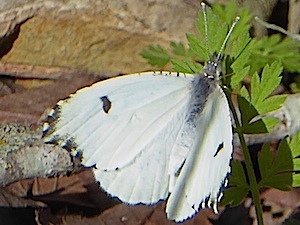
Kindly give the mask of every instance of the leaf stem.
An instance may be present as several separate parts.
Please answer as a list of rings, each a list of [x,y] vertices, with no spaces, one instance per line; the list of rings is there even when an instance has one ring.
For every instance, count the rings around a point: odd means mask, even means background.
[[[259,225],[263,225],[262,209],[261,207],[259,195],[259,189],[255,175],[254,171],[253,166],[249,152],[249,150],[246,144],[238,117],[233,104],[230,91],[226,88],[224,90],[226,94],[229,104],[231,110],[235,121],[236,127],[236,131],[234,131],[238,134],[243,152],[245,160],[247,174],[249,178],[250,188],[252,195],[253,200],[255,207],[258,224]]]

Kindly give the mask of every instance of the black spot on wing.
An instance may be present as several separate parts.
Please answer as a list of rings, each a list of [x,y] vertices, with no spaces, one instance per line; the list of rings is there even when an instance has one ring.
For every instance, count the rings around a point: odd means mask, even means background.
[[[223,149],[224,145],[223,141],[222,143],[220,143],[215,154],[214,155],[215,158],[219,152]]]
[[[108,98],[107,96],[104,96],[100,97],[100,98],[103,104],[103,109],[105,113],[108,113],[111,108],[111,102]]]
[[[186,161],[186,158],[178,169],[175,174],[176,177],[179,177],[181,171]]]

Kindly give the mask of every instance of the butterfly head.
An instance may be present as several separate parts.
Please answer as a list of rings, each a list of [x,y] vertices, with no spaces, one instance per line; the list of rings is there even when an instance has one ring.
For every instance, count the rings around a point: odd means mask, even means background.
[[[212,58],[208,61],[204,67],[203,71],[205,75],[206,76],[211,79],[219,80],[219,76],[221,75],[222,69],[221,65],[222,57],[218,54],[214,54]]]
[[[211,59],[209,56],[209,49],[208,30],[208,25],[207,18],[206,7],[205,3],[201,3],[203,11],[204,16],[205,34],[207,52],[208,56],[210,59],[206,64],[204,67],[203,72],[208,78],[216,80],[219,80],[222,70],[221,66],[221,62],[223,58],[223,53],[230,36],[232,33],[235,27],[240,19],[238,16],[235,21],[232,25],[225,38],[220,49],[218,54],[215,53]]]

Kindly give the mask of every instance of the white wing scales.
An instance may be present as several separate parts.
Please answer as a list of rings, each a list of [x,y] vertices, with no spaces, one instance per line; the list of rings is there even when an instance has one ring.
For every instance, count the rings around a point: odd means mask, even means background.
[[[215,83],[214,87],[205,95],[208,99],[201,114],[189,125],[186,120],[192,109],[194,91],[193,86],[194,76],[170,73],[166,76],[151,72],[147,73],[130,75],[110,79],[81,90],[66,100],[58,103],[57,111],[59,119],[53,123],[54,127],[46,131],[45,140],[60,139],[65,142],[69,140],[75,142],[78,150],[82,153],[83,159],[82,164],[86,166],[96,165],[95,174],[96,179],[101,182],[101,187],[113,196],[117,196],[121,200],[130,204],[142,203],[151,204],[166,198],[170,194],[166,208],[168,218],[177,221],[182,221],[194,215],[199,209],[201,202],[212,203],[207,205],[216,207],[220,189],[229,169],[229,165],[232,149],[232,137],[231,124],[227,100],[221,88]],[[205,92],[207,88],[200,85],[198,88]],[[201,74],[206,80],[210,79]],[[204,105],[201,101],[200,106]]]
[[[88,88],[82,89],[65,101],[59,102],[58,107],[59,120],[55,122],[53,132],[48,135],[74,140],[78,149],[82,151],[83,159],[82,164],[86,166],[96,165],[95,176],[100,182],[102,187],[109,193],[128,203],[133,204],[141,202],[146,203],[154,203],[167,197],[169,181],[168,168],[169,157],[179,131],[183,125],[191,94],[191,83],[194,77],[193,75],[183,75],[179,76],[175,73],[164,75],[149,73],[143,73],[115,78],[100,82]],[[111,103],[111,107],[107,114],[103,109],[102,96],[106,96]]]
[[[167,202],[166,210],[168,217],[176,221],[181,221],[197,213],[202,202],[207,203],[203,206],[216,207],[217,205],[220,189],[228,172],[232,149],[232,134],[228,103],[225,95],[220,87],[216,85],[216,89],[209,95],[204,109],[196,122],[197,126],[196,128],[197,140],[189,153],[180,173],[175,186]],[[223,147],[219,149],[222,145]]]

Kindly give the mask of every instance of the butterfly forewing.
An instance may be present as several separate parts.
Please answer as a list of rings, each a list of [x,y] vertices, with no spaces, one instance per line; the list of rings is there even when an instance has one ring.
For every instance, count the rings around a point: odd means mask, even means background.
[[[60,118],[51,126],[55,126],[45,134],[45,139],[49,141],[55,137],[63,143],[70,139],[81,153],[83,158],[82,163],[86,166],[96,165],[95,174],[101,185],[108,193],[119,198],[125,202],[133,204],[141,202],[146,203],[154,203],[168,196],[169,178],[168,171],[170,155],[179,132],[183,126],[192,92],[192,85],[193,75],[179,75],[175,73],[150,73],[136,74],[110,79],[79,91],[66,100],[58,103],[57,112]],[[105,110],[105,104],[110,106]]]

